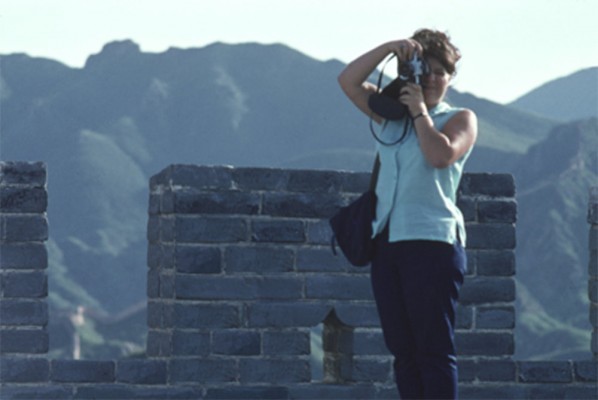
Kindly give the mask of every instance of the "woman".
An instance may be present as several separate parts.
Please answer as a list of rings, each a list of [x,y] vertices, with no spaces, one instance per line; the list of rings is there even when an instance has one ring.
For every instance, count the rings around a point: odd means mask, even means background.
[[[456,303],[466,268],[465,232],[462,214],[456,205],[456,194],[463,167],[477,138],[477,118],[471,110],[454,108],[443,101],[460,55],[459,51],[442,32],[424,29],[418,31],[410,38],[384,43],[352,61],[339,75],[339,82],[344,92],[359,109],[383,126],[381,135],[385,142],[392,142],[401,135],[406,123],[408,129],[406,137],[396,145],[376,144],[381,164],[376,190],[377,199],[376,216],[373,224],[376,246],[371,268],[372,285],[386,345],[394,356],[394,370],[399,393],[403,399],[457,398],[457,368],[454,344],[454,324]],[[401,62],[407,62],[416,52],[429,64],[430,73],[422,77],[421,85],[410,83],[400,91],[399,101],[407,106],[410,116],[400,121],[385,121],[368,107],[368,98],[377,88],[366,80],[380,62],[391,53],[395,53]]]

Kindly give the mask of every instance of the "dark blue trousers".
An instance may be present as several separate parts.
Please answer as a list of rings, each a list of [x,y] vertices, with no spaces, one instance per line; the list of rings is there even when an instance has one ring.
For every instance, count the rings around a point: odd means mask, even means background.
[[[386,230],[376,238],[376,246],[371,268],[372,285],[386,345],[394,357],[394,371],[399,392],[402,399],[456,399],[458,375],[454,342],[454,325],[456,304],[466,269],[466,253],[460,244],[451,245],[443,242],[418,240],[388,243],[388,234]]]

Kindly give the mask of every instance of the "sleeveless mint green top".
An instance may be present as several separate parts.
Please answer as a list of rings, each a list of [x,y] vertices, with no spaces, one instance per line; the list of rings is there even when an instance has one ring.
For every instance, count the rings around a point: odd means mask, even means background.
[[[471,149],[463,156],[447,168],[439,169],[433,167],[426,161],[421,149],[412,123],[404,140],[399,144],[388,146],[377,143],[377,150],[381,164],[376,189],[377,200],[376,217],[372,224],[374,236],[382,232],[388,223],[390,242],[410,240],[433,240],[453,244],[460,240],[461,244],[465,247],[466,235],[462,213],[456,205],[456,195],[465,162],[471,153]],[[428,111],[437,130],[441,130],[446,122],[462,108],[454,108],[443,102]],[[391,142],[399,138],[403,131],[405,121],[388,121],[379,136],[384,142]]]

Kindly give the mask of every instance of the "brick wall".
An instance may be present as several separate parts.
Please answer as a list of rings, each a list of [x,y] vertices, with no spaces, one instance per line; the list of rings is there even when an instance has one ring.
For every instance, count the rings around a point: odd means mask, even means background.
[[[305,398],[396,398],[390,359],[385,350],[372,297],[367,268],[356,268],[330,253],[327,219],[335,209],[357,196],[367,186],[368,174],[360,173],[173,165],[151,178],[148,231],[148,337],[146,358],[108,361],[47,359],[46,251],[43,243],[47,239],[45,169],[42,164],[2,163],[0,176],[1,220],[0,352],[2,356],[0,371],[2,398]],[[457,338],[460,363],[461,398],[591,398],[596,392],[596,361],[568,362],[540,362],[514,361],[515,241],[516,202],[514,182],[510,175],[467,174],[461,184],[459,204],[465,215],[468,233],[468,273],[461,293]],[[314,379],[310,343],[314,332],[321,332],[323,375]],[[596,287],[596,212],[591,227],[590,298]],[[596,353],[596,300],[593,296],[594,348]]]

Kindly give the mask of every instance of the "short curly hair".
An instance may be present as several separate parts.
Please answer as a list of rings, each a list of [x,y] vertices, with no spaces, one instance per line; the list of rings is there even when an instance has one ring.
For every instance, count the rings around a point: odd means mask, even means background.
[[[456,63],[461,58],[461,54],[458,48],[451,43],[449,36],[445,33],[439,31],[428,29],[420,29],[413,34],[412,39],[420,43],[424,51],[423,58],[432,57],[439,61],[440,63],[449,74],[455,75],[456,71]]]

